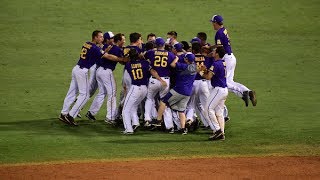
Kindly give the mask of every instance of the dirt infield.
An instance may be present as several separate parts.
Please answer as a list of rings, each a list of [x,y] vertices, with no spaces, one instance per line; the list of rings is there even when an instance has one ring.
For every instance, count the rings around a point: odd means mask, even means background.
[[[89,179],[176,179],[262,179],[320,179],[320,157],[254,157],[242,158],[217,158],[195,159],[156,160],[149,160],[105,162],[67,163],[51,164],[29,165],[0,165],[0,179]]]

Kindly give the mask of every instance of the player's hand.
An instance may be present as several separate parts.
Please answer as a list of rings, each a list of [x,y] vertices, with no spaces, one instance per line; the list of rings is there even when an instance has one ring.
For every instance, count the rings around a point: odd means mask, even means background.
[[[162,80],[161,83],[161,84],[163,87],[167,87],[167,85],[166,81]]]
[[[125,63],[130,61],[130,58],[128,57],[124,57],[123,59],[122,57],[122,62],[124,62]]]

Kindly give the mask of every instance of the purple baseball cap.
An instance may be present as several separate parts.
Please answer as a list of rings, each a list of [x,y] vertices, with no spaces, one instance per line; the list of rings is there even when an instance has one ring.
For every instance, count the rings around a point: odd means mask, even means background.
[[[189,60],[190,62],[194,62],[195,60],[195,55],[193,53],[189,52],[185,54],[185,58]]]
[[[156,46],[163,46],[165,43],[164,39],[160,37],[157,37],[155,41]]]
[[[218,15],[213,15],[213,16],[210,21],[211,22],[215,22],[219,23],[223,22],[223,20],[222,16]]]
[[[179,52],[181,52],[183,49],[183,45],[181,43],[177,43],[172,47],[175,49]]]
[[[114,37],[114,34],[110,31],[107,32],[103,34],[105,35],[103,35],[104,39],[108,39],[108,40]]]
[[[197,37],[195,37],[189,42],[192,43],[197,42],[201,44],[201,39]]]

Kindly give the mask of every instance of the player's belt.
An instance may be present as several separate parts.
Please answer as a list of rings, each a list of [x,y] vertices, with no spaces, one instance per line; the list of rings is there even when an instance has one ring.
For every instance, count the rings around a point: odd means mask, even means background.
[[[86,67],[78,65],[80,69],[86,68],[87,69]]]
[[[162,77],[160,78],[169,79],[169,77],[168,77]],[[157,79],[156,78],[152,76],[153,79]]]
[[[140,87],[141,86],[148,86],[146,85],[142,85],[133,84],[131,85],[138,86]]]

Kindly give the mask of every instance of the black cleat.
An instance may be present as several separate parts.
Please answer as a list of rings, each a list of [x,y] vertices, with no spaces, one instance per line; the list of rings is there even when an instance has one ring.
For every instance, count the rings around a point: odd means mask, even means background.
[[[249,91],[245,91],[244,90],[242,99],[244,100],[246,107],[248,107],[249,103]]]
[[[66,117],[66,118],[70,123],[70,124],[74,126],[78,126],[79,125],[75,122],[73,117],[68,114]]]
[[[135,133],[133,132],[122,131],[121,133],[124,135],[133,135]]]
[[[78,118],[82,118],[81,114],[80,113],[78,114],[77,115]]]
[[[138,131],[136,130],[141,126],[138,125],[133,125],[132,127],[134,132]]]
[[[96,117],[95,119],[94,114],[93,116],[89,110],[86,115],[85,115],[88,119],[92,121],[96,121]]]
[[[70,125],[71,123],[69,121],[66,117],[66,115],[60,114],[59,119],[60,121],[66,124]]]
[[[226,117],[224,117],[225,123],[229,121],[230,121],[231,118],[228,116]]]
[[[225,138],[223,133],[219,128],[219,130],[215,132],[212,136],[209,137],[209,140],[213,140],[211,141],[218,140],[224,140]]]
[[[182,128],[182,135],[187,135],[188,131],[188,129],[186,128]]]
[[[249,91],[249,93],[250,101],[251,101],[253,106],[256,106],[257,102],[256,95],[255,91]]]
[[[157,120],[158,119],[154,119],[149,123],[152,125],[156,127],[161,127],[161,121]]]

